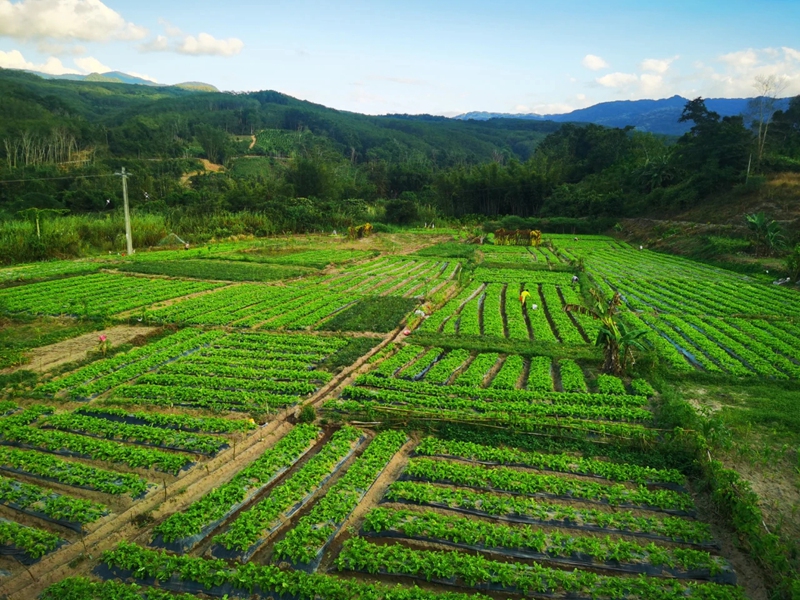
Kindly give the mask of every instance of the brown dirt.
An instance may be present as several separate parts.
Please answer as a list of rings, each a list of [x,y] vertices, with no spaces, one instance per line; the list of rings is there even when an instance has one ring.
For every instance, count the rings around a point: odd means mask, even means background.
[[[64,364],[88,359],[90,352],[97,351],[99,347],[99,336],[105,335],[111,347],[116,347],[129,342],[139,336],[147,336],[159,329],[155,327],[120,325],[100,331],[89,333],[54,344],[34,349],[29,352],[30,360],[27,364],[9,369],[8,373],[20,369],[24,369],[43,373]]]
[[[213,163],[206,159],[199,159],[203,166],[204,171],[208,171],[217,173],[226,171],[223,165]],[[203,171],[193,171],[183,175],[181,178],[181,183],[185,185],[189,182],[190,178],[199,174]]]
[[[492,381],[500,370],[505,362],[506,356],[500,355],[495,363],[492,367],[487,373],[481,385],[482,388],[488,388]]]
[[[252,150],[254,147],[257,141],[257,139],[255,135],[251,135],[251,141],[248,147],[248,150]]]

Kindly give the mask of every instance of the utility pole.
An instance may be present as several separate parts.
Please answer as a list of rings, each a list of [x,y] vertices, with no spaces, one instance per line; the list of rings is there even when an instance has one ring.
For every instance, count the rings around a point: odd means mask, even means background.
[[[133,248],[128,197],[127,188],[127,177],[131,174],[126,172],[125,167],[122,167],[120,173],[116,173],[117,176],[121,176],[122,180],[124,210],[125,228],[125,232],[127,248],[127,255],[131,256],[134,252]]]

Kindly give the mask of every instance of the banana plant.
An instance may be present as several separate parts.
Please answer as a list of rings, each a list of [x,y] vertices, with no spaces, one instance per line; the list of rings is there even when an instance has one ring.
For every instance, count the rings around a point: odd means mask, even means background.
[[[648,333],[648,329],[629,329],[623,322],[619,320],[620,308],[623,304],[621,296],[618,291],[608,300],[597,290],[593,288],[589,290],[593,300],[591,306],[584,306],[576,304],[566,304],[563,310],[589,316],[600,323],[595,345],[603,347],[604,355],[603,372],[616,375],[620,375],[624,373],[630,361],[631,366],[635,362],[633,350],[645,350],[640,339]]]

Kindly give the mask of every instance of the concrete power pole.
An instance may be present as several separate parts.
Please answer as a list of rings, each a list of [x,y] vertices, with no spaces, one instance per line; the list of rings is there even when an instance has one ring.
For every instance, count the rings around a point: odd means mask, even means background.
[[[125,231],[127,250],[127,255],[131,256],[134,252],[133,248],[130,218],[130,214],[127,187],[127,177],[131,174],[126,172],[125,167],[122,167],[120,173],[116,173],[116,175],[121,176],[122,180],[124,211],[125,227]]]

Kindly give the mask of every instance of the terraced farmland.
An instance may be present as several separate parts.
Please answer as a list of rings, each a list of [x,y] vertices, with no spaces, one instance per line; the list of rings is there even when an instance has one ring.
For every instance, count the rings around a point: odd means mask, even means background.
[[[327,239],[290,248],[242,244],[191,251],[191,276],[159,276],[159,257],[135,258],[154,265],[148,276],[95,271],[82,262],[23,267],[0,274],[0,309],[9,321],[50,314],[160,327],[156,332],[122,348],[105,348],[41,375],[11,378],[0,403],[0,563],[0,594],[15,599],[253,597],[421,600],[474,598],[741,599],[753,591],[754,560],[732,551],[731,532],[707,508],[721,501],[698,484],[701,460],[713,449],[698,442],[700,433],[665,419],[664,377],[713,377],[790,382],[800,373],[800,347],[796,341],[798,293],[599,237],[553,236],[541,247],[488,246],[456,259],[337,247]],[[602,350],[594,345],[602,324],[590,316],[564,309],[584,302],[590,285],[623,296],[622,321],[647,332],[627,375],[601,373]],[[297,266],[290,279],[265,283],[229,283],[201,275],[226,262]],[[381,326],[325,331],[336,316],[363,310],[370,318],[341,320]],[[167,264],[183,255],[155,252]],[[583,258],[583,274],[569,263]],[[523,306],[520,291],[532,293]]]

